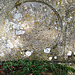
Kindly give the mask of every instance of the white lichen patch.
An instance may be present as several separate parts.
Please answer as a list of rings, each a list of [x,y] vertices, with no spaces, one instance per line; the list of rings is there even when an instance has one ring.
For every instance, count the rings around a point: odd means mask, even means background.
[[[31,51],[27,51],[26,54],[26,56],[31,56],[32,52]]]
[[[54,56],[54,59],[57,59],[57,56]]]
[[[13,29],[15,29],[19,30],[19,25],[15,24],[13,25]]]
[[[49,53],[51,49],[52,48],[48,48],[44,49],[45,54],[46,53]]]
[[[54,28],[57,30],[57,27]]]
[[[6,37],[2,37],[3,40],[6,40]]]
[[[19,44],[19,39],[17,39],[16,38],[15,43]]]
[[[54,39],[57,37],[52,37]]]
[[[27,6],[23,5],[24,9],[27,9]]]
[[[0,47],[1,49],[0,49],[0,52],[1,54],[0,55],[1,57],[4,57],[4,53],[6,55],[6,54],[10,54],[12,50],[13,51],[14,48],[16,50],[16,49],[19,49],[19,47],[23,47],[23,45],[20,38],[19,39],[17,35],[21,35],[21,34],[24,34],[25,32],[24,30],[20,30],[20,25],[13,22],[11,22],[7,18],[3,24],[5,24],[3,25],[4,27],[2,27],[2,29],[0,33],[1,33],[1,37],[0,37]],[[17,30],[17,35],[15,34]],[[5,25],[5,26],[4,25]],[[20,36],[19,37],[20,37]],[[21,44],[22,44],[22,45]]]
[[[13,48],[13,46],[11,42],[10,41],[6,41],[6,38],[4,37],[2,37],[0,41],[0,54],[3,58],[4,54],[7,54],[11,52],[11,49],[9,48]]]
[[[2,53],[1,52],[0,57],[2,57],[6,54]]]
[[[52,59],[52,57],[49,57],[50,62]]]
[[[69,17],[67,22],[70,22],[72,20],[72,16]]]
[[[23,44],[20,43],[19,46],[21,49],[23,46]]]
[[[14,18],[18,21],[20,21],[22,19],[22,15],[21,12],[20,14],[18,10],[17,12],[14,16]]]
[[[9,48],[13,48],[13,44],[10,42],[8,42],[7,47]]]
[[[16,10],[16,8],[15,8],[11,11],[12,15]]]
[[[22,35],[26,32],[21,30],[16,30],[16,35],[21,35],[22,33]]]
[[[70,56],[71,56],[72,52],[73,51],[68,51],[67,55]]]

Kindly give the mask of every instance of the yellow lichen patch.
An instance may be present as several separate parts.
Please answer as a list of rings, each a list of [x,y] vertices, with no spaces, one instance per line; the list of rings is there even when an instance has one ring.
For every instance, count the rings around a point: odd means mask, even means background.
[[[30,17],[29,19],[26,19],[26,21],[30,21]]]
[[[0,37],[4,37],[6,35],[6,31],[4,30],[4,26],[2,26],[4,25],[0,26],[0,35],[4,35],[2,36],[0,36]]]
[[[58,2],[56,2],[56,5],[58,5]]]
[[[70,22],[67,22],[67,24],[70,24]]]
[[[33,47],[33,44],[29,45],[32,47]]]
[[[62,9],[64,6],[65,5],[61,5]]]
[[[65,16],[62,16],[62,20],[64,17]]]
[[[40,23],[38,22],[34,22],[35,25],[38,25]]]
[[[27,15],[24,16],[27,18]]]
[[[35,16],[34,19],[35,20],[36,20]]]
[[[54,12],[52,12],[52,15],[54,15]]]
[[[48,43],[48,47],[50,44],[51,43]]]
[[[63,0],[60,0],[56,2],[56,5],[61,5],[61,1]]]
[[[71,0],[68,0],[69,5],[71,2]]]
[[[61,2],[63,0],[58,0]]]
[[[5,24],[5,22],[2,23]]]
[[[48,58],[46,56],[42,58],[45,60]]]
[[[37,40],[40,40],[40,38],[37,38]]]
[[[57,3],[56,1],[56,5],[60,5],[62,3],[58,1]]]
[[[75,10],[73,10],[72,13],[75,13]],[[74,16],[74,15],[73,14],[73,16]]]
[[[40,6],[41,8],[41,5]]]

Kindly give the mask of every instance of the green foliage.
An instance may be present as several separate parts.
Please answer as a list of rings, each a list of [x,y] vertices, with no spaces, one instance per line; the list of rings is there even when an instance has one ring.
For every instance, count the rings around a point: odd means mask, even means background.
[[[16,61],[12,60],[14,61],[9,61],[3,62],[3,64],[2,68],[6,70],[7,71],[9,67],[10,71],[9,73],[8,71],[8,75],[15,75],[13,74],[18,75],[22,75],[32,73],[35,75],[35,74],[38,75],[42,75],[41,72],[47,73],[48,72],[53,73],[53,75],[67,75],[68,73],[68,71],[73,71],[71,72],[75,73],[75,69],[74,69],[70,67],[67,67],[65,64],[64,66],[59,64],[54,64],[47,61],[42,61],[38,60],[40,61],[34,60],[25,60],[27,59],[23,60],[19,59],[21,60]],[[13,67],[14,67],[14,68],[13,69]],[[15,68],[17,69],[14,69]]]

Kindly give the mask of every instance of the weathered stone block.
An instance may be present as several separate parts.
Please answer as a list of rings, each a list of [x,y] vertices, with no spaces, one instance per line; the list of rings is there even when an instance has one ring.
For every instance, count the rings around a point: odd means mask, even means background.
[[[75,29],[74,22],[74,12],[73,10],[69,12],[69,13],[65,15],[65,11],[67,11],[67,7],[63,4],[64,0],[59,2],[54,0],[53,2],[49,1],[45,1],[45,2],[40,0],[36,2],[31,0],[31,2],[25,1],[21,2],[16,0],[11,2],[6,0],[3,4],[3,1],[1,1],[0,6],[1,4],[0,8],[1,12],[0,13],[1,14],[0,17],[0,59],[4,61],[5,60],[9,60],[26,58],[30,59],[41,60],[58,61],[56,60],[61,61],[68,58],[69,55],[69,59],[67,60],[71,59],[75,60],[75,48],[74,27]],[[4,7],[5,2],[6,4]],[[67,16],[69,17],[64,17]],[[66,2],[65,3],[66,5]],[[71,57],[72,55],[72,58]]]

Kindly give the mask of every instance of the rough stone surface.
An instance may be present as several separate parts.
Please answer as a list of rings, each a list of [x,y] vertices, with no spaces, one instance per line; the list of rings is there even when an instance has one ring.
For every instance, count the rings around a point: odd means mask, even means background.
[[[59,14],[62,20],[63,29],[62,27],[61,29],[61,27],[58,15],[48,6],[43,3],[34,2],[30,2],[24,3],[24,1],[14,0],[0,0],[0,58],[3,62],[5,60],[9,60],[16,59],[14,60],[26,58],[30,59],[41,60],[47,60],[51,61],[54,60],[63,61],[64,59],[67,60],[75,60],[75,26],[75,10],[74,1],[72,0],[39,0],[37,1],[42,1],[52,6]],[[62,31],[60,30],[62,29]]]

